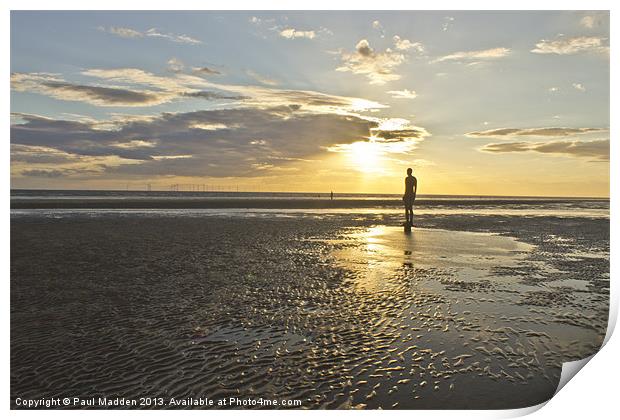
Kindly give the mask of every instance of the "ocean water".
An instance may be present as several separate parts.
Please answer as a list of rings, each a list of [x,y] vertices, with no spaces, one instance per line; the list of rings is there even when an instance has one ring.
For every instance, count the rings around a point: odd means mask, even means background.
[[[224,191],[140,191],[108,190],[46,190],[24,189],[11,189],[11,199],[27,200],[46,199],[173,199],[189,199],[193,198],[202,199],[206,198],[265,199],[326,199],[330,198],[330,192],[246,192]],[[610,202],[607,198],[542,197],[538,196],[494,196],[417,194],[417,198],[421,200],[448,201],[469,201],[473,200],[482,201],[510,200],[537,201],[597,202]],[[381,200],[400,199],[402,194],[364,193],[341,193],[335,192],[334,197],[339,200]]]
[[[11,190],[11,217],[33,216],[62,217],[85,215],[93,217],[107,215],[142,216],[147,215],[204,217],[209,215],[241,217],[294,217],[308,215],[320,216],[358,214],[398,215],[403,212],[401,194],[367,194],[335,193],[332,201],[329,193],[186,191],[119,191],[97,190]],[[420,194],[417,198],[414,212],[419,215],[432,214],[442,215],[457,214],[481,215],[581,217],[598,218],[609,218],[609,199],[603,198],[539,197],[439,195]]]

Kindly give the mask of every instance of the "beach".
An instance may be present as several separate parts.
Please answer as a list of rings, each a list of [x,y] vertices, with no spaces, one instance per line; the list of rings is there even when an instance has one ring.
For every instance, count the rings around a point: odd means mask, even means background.
[[[268,199],[225,206],[188,206],[187,199],[171,206],[67,205],[54,197],[56,205],[12,202],[11,231],[11,399],[56,397],[121,398],[161,397],[167,404],[140,408],[184,408],[168,404],[170,398],[260,398],[301,401],[299,408],[461,409],[521,408],[548,400],[556,390],[563,362],[584,358],[598,351],[606,332],[609,298],[609,206],[558,200],[538,203],[505,200],[500,203],[427,203],[416,210],[412,235],[403,233],[401,209],[395,204],[348,204],[299,208]]]

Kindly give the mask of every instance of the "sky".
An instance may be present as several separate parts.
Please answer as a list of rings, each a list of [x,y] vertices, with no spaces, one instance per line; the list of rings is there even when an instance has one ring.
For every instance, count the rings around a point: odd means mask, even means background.
[[[412,166],[422,194],[565,196],[609,196],[609,14],[605,12],[569,11],[441,11],[149,12],[118,12],[12,11],[11,16],[11,187],[63,189],[170,189],[173,185],[265,191],[401,193],[406,169]]]

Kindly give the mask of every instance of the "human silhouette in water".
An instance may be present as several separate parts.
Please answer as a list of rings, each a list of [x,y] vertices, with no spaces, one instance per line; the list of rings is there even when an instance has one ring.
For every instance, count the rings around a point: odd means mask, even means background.
[[[413,171],[412,168],[407,168],[407,176],[405,179],[405,193],[403,197],[405,208],[406,218],[406,222],[405,226],[411,227],[413,223],[413,206],[415,199],[417,191],[417,179],[412,174]]]

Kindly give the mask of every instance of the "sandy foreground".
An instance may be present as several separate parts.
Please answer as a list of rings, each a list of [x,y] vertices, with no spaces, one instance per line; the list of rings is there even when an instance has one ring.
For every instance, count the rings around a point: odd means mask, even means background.
[[[536,404],[551,398],[559,381],[561,362],[587,357],[598,350],[605,334],[609,297],[609,219],[456,215],[417,216],[413,235],[404,235],[395,215],[363,215],[301,216],[297,217],[195,217],[119,216],[52,218],[15,216],[11,221],[11,405],[16,408],[15,398],[121,398],[162,397],[163,405],[146,404],[139,408],[188,408],[169,404],[170,399],[234,397],[301,400],[301,408],[518,408]]]

